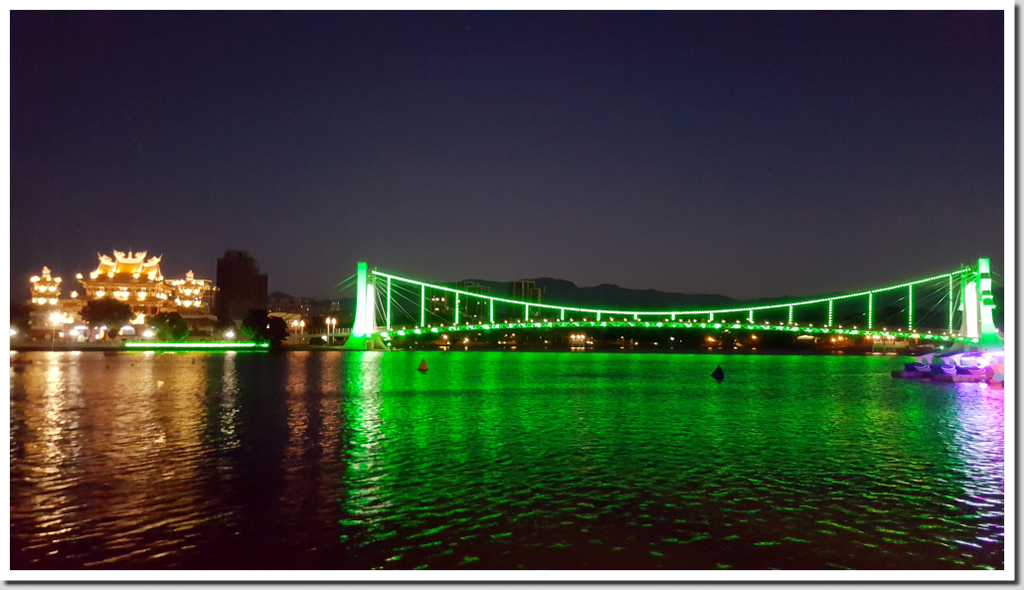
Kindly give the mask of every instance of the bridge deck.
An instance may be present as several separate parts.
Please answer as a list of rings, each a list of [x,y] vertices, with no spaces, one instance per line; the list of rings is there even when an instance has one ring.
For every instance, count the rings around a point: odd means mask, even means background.
[[[940,331],[908,332],[846,328],[839,326],[823,326],[782,324],[778,325],[763,323],[730,323],[675,321],[599,321],[517,322],[486,324],[468,324],[394,328],[390,330],[379,330],[378,334],[387,339],[412,335],[452,332],[524,329],[569,328],[654,328],[730,330],[737,329],[756,331],[772,331],[805,334],[838,334],[850,336],[880,336],[884,338],[913,338],[926,340],[947,341],[978,342],[978,338],[968,338]]]

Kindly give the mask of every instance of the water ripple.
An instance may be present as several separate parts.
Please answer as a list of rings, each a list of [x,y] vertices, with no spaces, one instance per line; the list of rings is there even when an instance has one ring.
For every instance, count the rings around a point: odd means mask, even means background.
[[[896,358],[604,354],[298,353],[283,354],[18,353],[34,363],[11,377],[11,560],[14,568],[558,568],[737,569],[758,568],[1003,568],[1003,394],[976,384],[945,386],[889,379]],[[723,384],[707,379],[708,368],[720,363],[730,368]],[[425,355],[431,368],[425,375],[414,370]]]

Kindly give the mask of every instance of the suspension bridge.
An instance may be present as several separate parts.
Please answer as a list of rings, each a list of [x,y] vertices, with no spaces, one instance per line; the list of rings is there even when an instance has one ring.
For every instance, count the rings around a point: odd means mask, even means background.
[[[435,284],[374,269],[360,261],[355,275],[356,301],[353,326],[344,347],[357,350],[388,349],[396,339],[475,331],[552,329],[557,328],[665,328],[716,331],[741,329],[815,335],[839,334],[848,337],[897,338],[950,342],[966,351],[1002,350],[1002,340],[993,321],[992,273],[989,259],[981,258],[976,263],[943,273],[867,290],[797,300],[716,308],[653,310],[612,309],[575,305],[569,302],[547,303],[492,295],[447,284]],[[877,317],[883,309],[886,317]]]

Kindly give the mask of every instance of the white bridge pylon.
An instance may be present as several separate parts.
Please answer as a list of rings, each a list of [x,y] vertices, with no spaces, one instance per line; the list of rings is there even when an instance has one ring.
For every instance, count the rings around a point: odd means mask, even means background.
[[[357,295],[352,334],[344,347],[359,350],[387,348],[383,336],[390,337],[392,328],[392,282],[418,287],[420,297],[419,324],[408,328],[418,334],[429,327],[431,332],[498,326],[495,322],[495,303],[510,305],[514,309],[522,305],[522,320],[516,320],[514,327],[553,327],[581,325],[576,316],[582,316],[584,326],[609,325],[612,318],[619,318],[618,326],[624,321],[663,324],[662,319],[671,324],[686,323],[687,328],[694,325],[718,327],[725,324],[715,323],[717,313],[720,322],[724,314],[746,313],[747,328],[758,329],[754,313],[770,310],[788,310],[789,325],[796,326],[793,321],[795,309],[827,303],[827,320],[818,324],[821,328],[791,328],[804,331],[851,334],[872,334],[960,341],[969,349],[986,350],[1002,349],[1002,343],[991,317],[994,307],[989,259],[983,258],[974,266],[963,266],[958,270],[885,287],[845,294],[773,304],[713,309],[637,310],[619,310],[555,305],[498,297],[420,281],[368,268],[364,261],[357,264]],[[948,323],[944,334],[919,334],[914,327],[914,286],[940,281],[947,283],[947,305]],[[880,331],[874,327],[874,295],[906,289],[907,327],[898,331]],[[833,325],[835,301],[864,298],[866,311],[866,328],[843,329]],[[454,296],[453,317],[449,325],[434,327],[427,324],[427,289],[436,292],[445,292]],[[487,302],[489,323],[479,325],[461,321],[460,301],[464,299]],[[557,315],[559,321],[539,323],[531,319],[530,313],[544,309]],[[955,309],[961,312],[960,325],[954,329],[954,285],[959,282],[961,298]],[[376,302],[378,295],[382,301],[383,328],[376,324]],[[566,312],[573,316],[567,323]]]
[[[387,348],[378,334],[375,318],[375,288],[373,280],[367,280],[367,262],[358,262],[357,267],[357,294],[353,325],[350,337],[345,341],[344,348],[356,350],[374,350]]]

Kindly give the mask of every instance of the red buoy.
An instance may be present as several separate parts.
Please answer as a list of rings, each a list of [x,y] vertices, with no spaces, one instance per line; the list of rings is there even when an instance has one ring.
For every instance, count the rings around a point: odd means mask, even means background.
[[[418,371],[422,373],[426,373],[428,371],[428,367],[425,358],[424,358],[421,362],[418,368]]]

